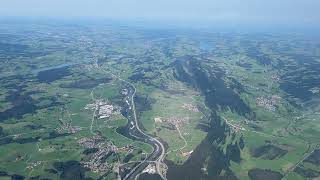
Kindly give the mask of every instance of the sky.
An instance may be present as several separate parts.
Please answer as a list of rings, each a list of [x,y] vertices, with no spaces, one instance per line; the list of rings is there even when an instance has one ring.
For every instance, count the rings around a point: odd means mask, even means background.
[[[262,24],[285,25],[312,26],[320,26],[320,0],[0,0],[0,17],[12,16],[53,17],[65,17],[69,18],[88,17],[99,17],[117,19],[163,21],[198,22],[203,22],[239,24]]]

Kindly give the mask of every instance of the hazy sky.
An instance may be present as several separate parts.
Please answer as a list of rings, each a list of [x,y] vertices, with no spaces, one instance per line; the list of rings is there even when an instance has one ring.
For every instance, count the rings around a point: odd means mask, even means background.
[[[0,0],[0,16],[38,16],[87,17],[101,17],[129,19],[143,19],[189,21],[210,21],[230,23],[255,23],[278,24],[313,25],[320,26],[320,0]]]

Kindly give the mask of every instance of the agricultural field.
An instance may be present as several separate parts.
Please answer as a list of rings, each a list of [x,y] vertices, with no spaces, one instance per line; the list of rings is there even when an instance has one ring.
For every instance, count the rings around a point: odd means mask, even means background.
[[[136,26],[129,27],[116,24],[100,22],[56,23],[45,22],[13,23],[0,22],[0,179],[129,179],[135,176],[139,179],[152,179],[153,175],[157,178],[176,179],[293,179],[305,179],[320,178],[320,37],[295,34],[279,34],[221,33],[213,31],[189,31],[182,29],[159,29]]]

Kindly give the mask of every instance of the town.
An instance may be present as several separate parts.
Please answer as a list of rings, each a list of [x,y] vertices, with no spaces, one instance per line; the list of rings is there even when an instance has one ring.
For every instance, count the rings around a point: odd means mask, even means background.
[[[109,104],[109,102],[102,99],[96,99],[94,103],[90,104],[87,104],[84,109],[89,110],[91,110],[96,111],[96,115],[95,113],[97,119],[103,119],[111,117],[111,115],[119,115],[120,113],[121,108],[118,106],[113,105]]]

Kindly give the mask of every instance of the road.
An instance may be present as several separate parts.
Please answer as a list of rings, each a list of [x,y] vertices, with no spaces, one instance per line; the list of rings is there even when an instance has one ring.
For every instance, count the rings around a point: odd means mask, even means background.
[[[141,130],[139,126],[138,121],[134,99],[136,94],[136,88],[133,84],[106,70],[102,69],[102,70],[111,75],[115,78],[123,82],[127,85],[128,92],[125,98],[126,103],[126,107],[128,115],[127,114],[128,123],[126,131],[128,131],[128,136],[139,141],[150,144],[153,148],[152,153],[148,155],[145,159],[132,169],[123,179],[126,180],[136,179],[141,173],[149,164],[154,162],[156,166],[157,173],[161,176],[161,178],[166,180],[165,176],[161,170],[161,165],[165,165],[163,162],[165,155],[165,149],[163,144],[157,139],[147,134],[142,130]]]

